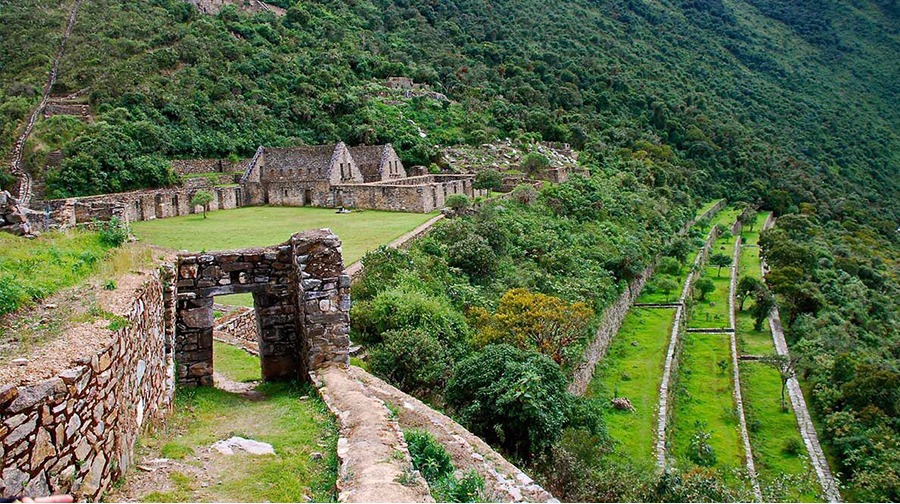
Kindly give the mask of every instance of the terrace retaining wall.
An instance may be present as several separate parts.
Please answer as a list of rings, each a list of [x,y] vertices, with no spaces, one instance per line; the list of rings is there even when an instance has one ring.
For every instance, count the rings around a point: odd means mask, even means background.
[[[72,493],[79,499],[96,500],[132,464],[134,442],[148,424],[164,418],[170,409],[174,390],[172,347],[174,336],[174,311],[172,273],[171,268],[155,272],[135,293],[129,310],[124,315],[126,325],[112,334],[111,343],[98,353],[77,359],[72,367],[47,380],[29,385],[7,385],[0,388],[0,458],[3,467],[0,477],[0,494],[7,496],[42,496],[54,493]]]

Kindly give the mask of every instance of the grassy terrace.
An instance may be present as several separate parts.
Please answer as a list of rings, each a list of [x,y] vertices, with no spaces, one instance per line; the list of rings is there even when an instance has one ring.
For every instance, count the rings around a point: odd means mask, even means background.
[[[690,446],[692,438],[699,430],[710,435],[708,442],[717,457],[714,467],[724,470],[744,467],[743,453],[737,417],[734,410],[729,336],[724,334],[685,333],[679,376],[679,383],[675,398],[674,421],[670,442],[679,465],[686,468],[693,465]]]
[[[816,500],[819,488],[815,476],[806,460],[806,449],[798,430],[795,416],[789,400],[785,401],[786,409],[781,408],[781,382],[779,373],[774,367],[758,362],[744,361],[740,363],[743,397],[751,443],[761,486],[766,500],[776,499],[807,502]],[[749,300],[737,318],[737,333],[739,349],[742,354],[765,355],[775,354],[775,350],[768,324],[764,324],[760,332],[753,329],[753,318],[749,312],[753,302]],[[752,230],[746,229],[743,234],[746,241],[742,249],[739,265],[739,275],[761,278],[758,243],[759,233],[769,213],[760,213]],[[784,474],[791,478],[792,484],[773,488]]]
[[[151,457],[165,457],[174,461],[165,481],[131,486],[130,480],[139,475],[132,472],[125,477],[124,495],[112,495],[117,501],[127,497],[145,502],[275,502],[334,501],[337,470],[336,445],[336,428],[324,405],[309,387],[294,384],[272,383],[257,386],[255,390],[263,394],[263,398],[253,398],[212,388],[181,389],[177,392],[175,409],[164,428],[139,440],[142,454]],[[259,360],[242,351],[227,345],[215,343],[216,372],[234,381],[248,381],[259,377]],[[210,444],[233,436],[239,436],[272,444],[277,455],[254,456],[243,453],[228,457],[209,450]],[[321,459],[311,458],[313,451],[325,454]],[[308,399],[298,400],[304,394]]]
[[[705,204],[696,212],[695,217],[699,217],[708,211],[721,201],[722,199],[713,200]]]
[[[727,266],[721,268],[707,264],[702,272],[702,276],[711,280],[715,286],[715,290],[707,295],[704,301],[699,300],[699,293],[696,295],[691,318],[687,327],[696,328],[723,328],[729,326],[729,318],[730,270]],[[709,255],[720,253],[733,257],[735,237],[727,234],[716,240]]]
[[[342,239],[345,264],[350,264],[359,259],[367,252],[392,241],[425,222],[436,214],[423,214],[375,211],[371,210],[354,212],[347,214],[336,214],[334,209],[303,207],[244,207],[239,209],[210,212],[207,219],[197,214],[167,219],[137,222],[133,224],[133,231],[136,236],[152,244],[176,250],[187,250],[192,252],[236,249],[277,244],[285,241],[294,233],[308,229],[329,228]]]
[[[668,342],[675,309],[652,309],[632,308],[611,345],[607,356],[599,362],[587,392],[587,396],[601,398],[605,402],[614,397],[624,397],[629,399],[635,408],[634,412],[610,409],[606,411],[605,418],[611,437],[619,442],[619,451],[636,463],[651,463],[655,435],[658,392],[662,376]]]
[[[142,240],[162,247],[193,252],[227,250],[273,245],[286,241],[293,234],[306,229],[330,228],[342,241],[343,258],[346,266],[356,261],[366,253],[388,243],[419,226],[437,214],[422,214],[366,210],[344,214],[336,214],[334,209],[303,207],[245,207],[237,209],[209,212],[207,220],[200,215],[191,215],[165,219],[137,222],[133,224],[133,233]],[[252,306],[252,295],[248,294],[216,297],[217,302],[247,306]]]

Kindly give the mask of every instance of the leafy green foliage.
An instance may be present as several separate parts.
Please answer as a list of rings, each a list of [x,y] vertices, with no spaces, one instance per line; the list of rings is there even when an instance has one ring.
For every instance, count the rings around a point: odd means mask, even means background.
[[[373,346],[369,353],[369,369],[372,373],[381,377],[403,390],[421,394],[442,386],[448,374],[451,362],[447,349],[436,339],[421,329],[390,330],[382,334],[382,343]]]
[[[566,391],[567,381],[556,364],[544,356],[507,345],[489,345],[483,350],[460,362],[455,368],[445,394],[446,400],[459,414],[465,424],[477,434],[523,457],[529,457],[546,449],[557,439],[566,422],[571,399]]]
[[[694,287],[700,292],[699,300],[703,301],[709,293],[715,291],[716,287],[712,280],[706,277],[702,277],[697,279],[694,283]]]
[[[467,473],[460,480],[455,476],[452,462],[444,447],[427,431],[412,430],[403,432],[412,458],[414,468],[420,471],[428,483],[433,496],[437,502],[478,502],[484,491],[484,480],[473,470]]]

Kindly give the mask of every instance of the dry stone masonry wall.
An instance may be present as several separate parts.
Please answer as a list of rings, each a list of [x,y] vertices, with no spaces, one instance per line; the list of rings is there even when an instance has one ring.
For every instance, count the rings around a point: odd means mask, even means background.
[[[191,385],[212,385],[213,369],[212,343],[214,330],[213,306],[214,296],[249,292],[253,294],[263,378],[269,380],[294,379],[307,380],[309,371],[331,362],[347,364],[349,343],[349,295],[350,277],[344,274],[340,240],[327,229],[297,233],[288,242],[274,247],[204,254],[183,254],[178,257],[177,276],[176,358],[179,383]]]
[[[72,367],[45,381],[25,386],[6,385],[0,388],[0,459],[3,463],[0,478],[0,494],[7,496],[72,493],[81,499],[95,500],[131,465],[134,443],[146,425],[164,417],[170,408],[174,389],[172,343],[174,337],[171,271],[165,269],[153,274],[135,294],[130,309],[125,315],[126,325],[112,335],[112,342],[102,351],[75,361]]]

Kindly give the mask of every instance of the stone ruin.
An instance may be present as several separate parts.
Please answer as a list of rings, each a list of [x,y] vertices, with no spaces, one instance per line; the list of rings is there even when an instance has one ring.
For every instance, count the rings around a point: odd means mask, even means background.
[[[5,231],[18,236],[30,236],[33,232],[32,226],[28,217],[27,210],[21,207],[15,198],[5,191],[0,191],[0,230]]]
[[[349,364],[349,337],[350,277],[344,273],[340,240],[329,230],[323,229],[296,234],[283,244],[271,247],[224,252],[179,255],[176,266],[176,330],[175,347],[176,373],[179,383],[190,385],[213,385],[213,334],[214,328],[213,305],[215,296],[248,292],[253,294],[263,380],[309,380],[309,372],[329,363]]]

